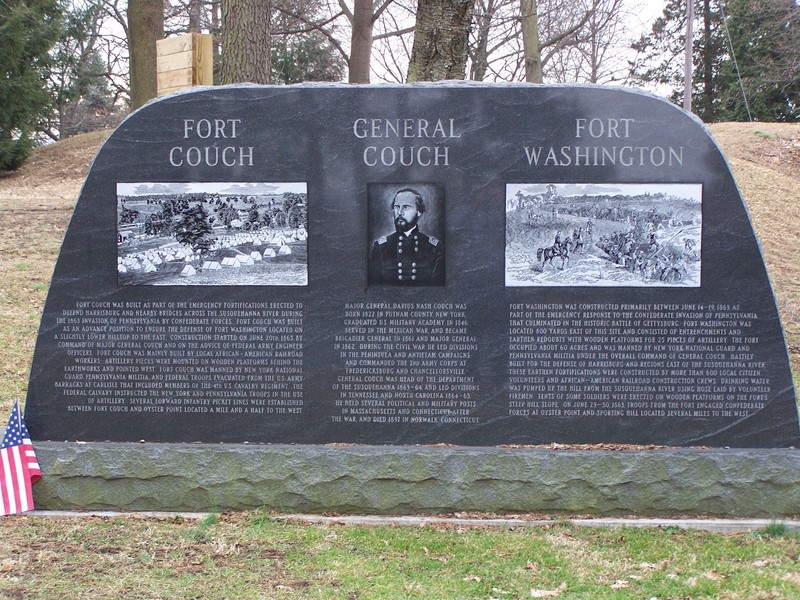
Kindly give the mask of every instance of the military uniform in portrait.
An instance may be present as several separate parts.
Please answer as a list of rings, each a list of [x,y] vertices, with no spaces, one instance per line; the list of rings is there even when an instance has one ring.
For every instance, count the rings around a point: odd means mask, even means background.
[[[370,259],[369,284],[375,284],[410,286],[444,286],[444,251],[442,242],[434,237],[423,234],[415,227],[411,232],[395,232],[387,236],[383,236],[374,243]]]

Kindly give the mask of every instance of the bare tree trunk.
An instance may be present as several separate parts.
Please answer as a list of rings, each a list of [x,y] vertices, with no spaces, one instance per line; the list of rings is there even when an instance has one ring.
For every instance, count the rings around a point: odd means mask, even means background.
[[[223,84],[246,82],[265,84],[270,82],[271,65],[270,61],[272,0],[223,0],[222,33],[221,78]]]
[[[493,0],[489,0],[485,6],[481,7],[480,13],[475,15],[476,40],[470,69],[469,80],[481,81],[485,78],[488,67],[488,60],[489,52],[488,48],[490,31],[494,14],[494,4]]]
[[[202,33],[201,24],[201,17],[204,4],[202,0],[189,0],[188,14],[189,18],[188,27],[187,31],[190,33]]]
[[[685,111],[691,112],[692,102],[693,63],[693,23],[694,17],[693,10],[694,4],[693,0],[687,0],[686,36],[684,58],[684,90],[683,107]]]
[[[703,8],[704,30],[703,74],[703,85],[702,118],[704,122],[709,123],[713,121],[714,114],[713,67],[712,30],[710,0],[704,0]]]
[[[127,13],[130,80],[130,98],[131,110],[135,110],[157,95],[157,60],[156,41],[164,36],[164,9],[162,0],[129,0]]]
[[[473,0],[418,0],[415,33],[407,80],[411,82],[418,81],[433,81],[449,79],[464,79],[466,69],[467,45],[473,4]]]
[[[212,40],[213,48],[213,59],[214,81],[216,85],[221,82],[221,59],[222,51],[221,14],[221,7],[220,2],[211,2],[209,6],[211,30],[213,36]]]
[[[538,25],[537,6],[537,0],[520,0],[524,60],[525,66],[525,81],[531,83],[542,83],[543,77]]]
[[[371,0],[355,0],[352,21],[352,32],[350,57],[348,63],[348,83],[370,83],[370,59],[373,42],[373,31],[374,21],[373,6]]]

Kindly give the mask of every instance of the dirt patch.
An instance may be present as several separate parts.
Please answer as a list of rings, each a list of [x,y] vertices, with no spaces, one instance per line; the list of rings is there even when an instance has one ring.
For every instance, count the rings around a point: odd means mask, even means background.
[[[710,126],[710,130],[726,155],[734,173],[737,184],[746,202],[764,257],[776,297],[788,343],[794,374],[800,373],[800,261],[794,245],[788,241],[800,220],[800,124],[764,123],[723,123]]]
[[[800,168],[800,128],[797,124],[775,123],[720,123],[709,126],[714,138],[722,148],[728,159],[741,159],[781,173],[792,179],[798,179]]]
[[[112,131],[105,130],[80,135],[37,149],[29,160],[15,172],[0,174],[0,200],[5,208],[48,209],[71,209],[74,205],[93,158]]]

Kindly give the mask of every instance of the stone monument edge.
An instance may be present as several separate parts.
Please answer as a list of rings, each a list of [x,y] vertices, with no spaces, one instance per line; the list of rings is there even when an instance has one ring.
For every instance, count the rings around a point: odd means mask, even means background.
[[[314,84],[299,84],[295,86],[262,86],[251,84],[239,84],[231,86],[205,87],[154,100],[128,117],[108,140],[112,139],[117,135],[124,136],[125,123],[150,107],[157,107],[157,103],[188,94],[214,93],[220,91],[239,88],[257,90],[264,89],[276,92],[285,88],[299,90],[304,88],[313,89],[347,89],[352,87],[348,84],[340,84],[318,83]],[[493,87],[511,89],[531,89],[530,84],[515,83],[503,84],[486,84],[475,82],[466,82],[447,81],[415,84],[393,84],[362,86],[362,89],[367,87],[375,89],[400,90],[411,88],[426,89],[479,89],[485,87]],[[694,116],[681,110],[664,99],[645,91],[603,86],[600,91],[610,94],[620,94],[638,96],[659,104],[664,103],[669,106],[669,110],[677,112],[693,121],[695,125],[700,125],[704,135],[711,143],[727,165],[727,160],[703,123]],[[542,86],[548,89],[598,89],[598,86],[561,84]],[[750,228],[752,229],[752,220],[745,204],[744,208]],[[786,340],[784,335],[783,340],[783,349],[786,354]],[[104,152],[105,143],[98,152],[98,156]],[[760,244],[756,236],[756,241],[763,260]],[[772,300],[773,306],[777,303],[773,293]],[[780,322],[780,314],[775,306],[775,311]],[[790,378],[790,387],[794,388],[793,382]],[[796,441],[796,431],[795,436],[789,443]],[[741,196],[737,186],[736,191]],[[60,435],[54,439],[61,439]],[[797,409],[795,405],[795,417]]]
[[[664,448],[640,450],[596,450],[486,447],[273,445],[37,442],[36,452],[45,477],[33,488],[37,509],[162,511],[261,510],[284,512],[417,515],[470,511],[500,514],[524,513],[659,516],[666,517],[691,516],[787,518],[800,515],[800,451],[789,449]]]

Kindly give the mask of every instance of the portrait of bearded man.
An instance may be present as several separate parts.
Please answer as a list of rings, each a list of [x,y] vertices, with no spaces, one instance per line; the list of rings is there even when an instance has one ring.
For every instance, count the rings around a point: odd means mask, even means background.
[[[445,262],[444,243],[437,237],[421,233],[419,224],[427,209],[426,200],[420,190],[414,187],[404,187],[395,192],[392,196],[390,208],[395,230],[391,233],[383,236],[374,241],[370,254],[368,284],[375,285],[418,286],[443,286],[445,279]]]

